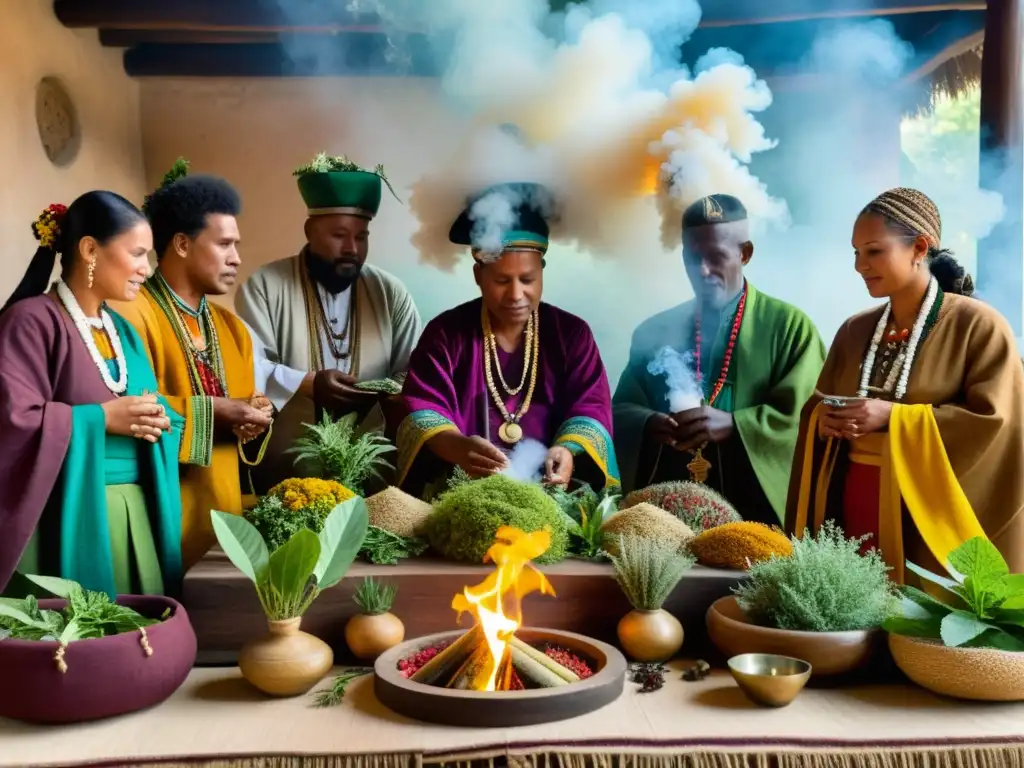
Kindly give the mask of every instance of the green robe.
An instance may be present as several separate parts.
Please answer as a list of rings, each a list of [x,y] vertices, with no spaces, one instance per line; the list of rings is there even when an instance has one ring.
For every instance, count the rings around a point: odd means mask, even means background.
[[[724,386],[714,406],[733,414],[735,429],[734,437],[717,446],[709,446],[704,455],[713,463],[707,483],[730,499],[744,518],[783,522],[787,492],[802,406],[812,394],[825,357],[825,347],[812,321],[796,307],[759,292],[749,283],[744,316]],[[665,376],[648,373],[648,365],[662,347],[668,346],[682,353],[693,351],[695,301],[690,301],[646,319],[634,332],[628,361],[613,398],[615,443],[625,492],[670,479],[689,479],[685,467],[692,455],[665,448],[658,461],[658,449],[643,437],[646,423],[654,412],[669,412]],[[702,368],[705,373],[705,394],[718,378],[735,310],[735,301],[722,315],[713,344],[707,344],[714,332],[706,316]]]

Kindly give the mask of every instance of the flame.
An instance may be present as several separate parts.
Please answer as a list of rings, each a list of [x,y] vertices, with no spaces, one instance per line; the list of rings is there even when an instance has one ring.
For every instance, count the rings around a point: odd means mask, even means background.
[[[465,587],[463,593],[454,597],[452,607],[461,616],[464,612],[473,615],[485,638],[490,657],[474,681],[473,689],[489,691],[497,690],[496,681],[508,643],[522,623],[521,601],[524,596],[536,591],[554,596],[554,590],[546,578],[530,561],[543,554],[551,544],[551,533],[544,530],[528,533],[504,525],[496,532],[496,541],[487,552],[484,562],[493,561],[497,569],[476,587]],[[506,611],[506,601],[511,603],[511,616]]]

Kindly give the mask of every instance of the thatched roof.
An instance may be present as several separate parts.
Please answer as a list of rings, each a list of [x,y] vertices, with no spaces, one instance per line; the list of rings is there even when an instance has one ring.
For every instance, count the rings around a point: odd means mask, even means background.
[[[981,67],[983,47],[982,37],[963,42],[963,50],[945,52],[954,54],[942,61],[933,60],[933,64],[919,70],[906,79],[909,88],[906,111],[909,116],[930,110],[936,99],[950,97],[959,97],[979,86],[981,79]]]

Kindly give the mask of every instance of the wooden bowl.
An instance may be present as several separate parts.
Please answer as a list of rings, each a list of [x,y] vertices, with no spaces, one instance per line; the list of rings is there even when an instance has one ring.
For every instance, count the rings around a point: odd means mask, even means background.
[[[733,595],[716,600],[709,608],[706,615],[706,624],[709,636],[719,650],[727,657],[749,654],[771,654],[792,657],[809,663],[812,667],[812,677],[817,678],[838,676],[867,665],[879,644],[880,630],[833,632],[807,632],[769,628],[750,623]]]
[[[173,599],[161,596],[119,596],[115,602],[133,609],[147,617],[158,618],[169,608],[172,614],[164,621],[146,628],[146,638],[153,654],[147,657],[141,644],[142,635],[139,631],[68,643],[64,656],[67,669],[62,673],[54,659],[59,643],[52,641],[0,640],[0,679],[3,689],[11,694],[0,696],[0,716],[28,722],[49,724],[83,722],[129,713],[160,703],[177,690],[187,678],[196,657],[196,638],[184,608]],[[39,600],[41,609],[61,610],[67,602],[58,599]]]
[[[465,727],[515,727],[563,720],[594,711],[615,701],[624,690],[627,668],[625,657],[612,646],[577,634],[549,629],[521,628],[515,633],[518,638],[529,644],[547,641],[584,656],[596,664],[595,674],[584,680],[555,688],[511,691],[484,691],[458,690],[424,684],[403,677],[398,670],[398,662],[421,649],[431,647],[445,640],[454,640],[465,633],[461,630],[422,637],[397,645],[379,656],[375,663],[374,690],[379,701],[394,712],[420,721]]]
[[[1024,701],[1024,653],[981,648],[946,647],[938,641],[890,634],[888,640],[890,650],[898,668],[917,685],[936,693],[959,699],[986,701]]]

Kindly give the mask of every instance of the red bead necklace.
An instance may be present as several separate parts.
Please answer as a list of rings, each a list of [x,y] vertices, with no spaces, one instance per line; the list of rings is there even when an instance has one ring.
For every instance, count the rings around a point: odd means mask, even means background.
[[[747,295],[747,286],[745,284],[740,298],[724,355],[722,367],[718,378],[707,400],[707,405],[713,405],[725,384],[731,360],[744,314]],[[696,366],[696,374],[699,381],[704,382],[701,370],[701,349],[702,339],[700,321],[700,311],[695,314],[694,326]]]

